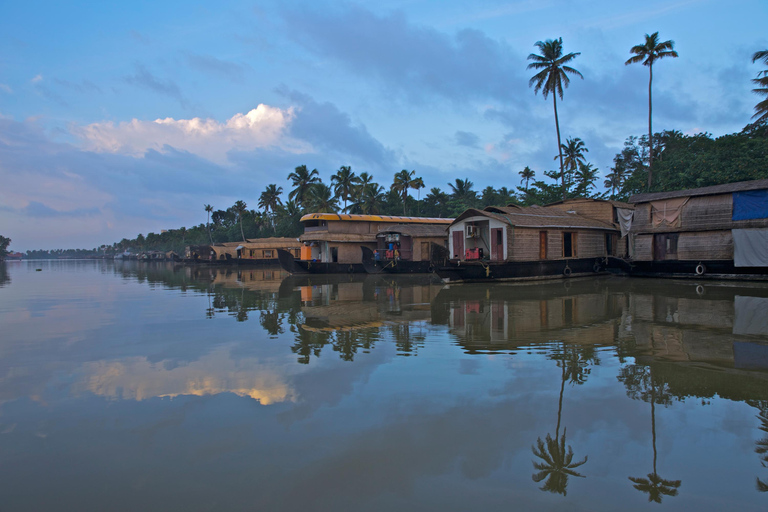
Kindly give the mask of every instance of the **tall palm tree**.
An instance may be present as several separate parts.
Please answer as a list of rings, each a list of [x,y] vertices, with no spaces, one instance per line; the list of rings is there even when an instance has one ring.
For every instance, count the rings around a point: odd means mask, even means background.
[[[759,72],[756,78],[751,81],[759,86],[751,91],[766,98],[758,103],[755,107],[755,113],[752,118],[757,118],[756,122],[760,123],[768,121],[768,69]],[[764,64],[768,65],[768,50],[763,50],[755,53],[752,58],[752,62],[763,61]]]
[[[273,230],[275,230],[275,222],[274,218],[278,208],[283,205],[280,197],[283,192],[283,189],[275,184],[270,184],[260,196],[258,204],[259,208],[263,208],[265,213],[270,217]],[[272,215],[269,214],[271,210]]]
[[[561,145],[561,153],[566,171],[567,177],[565,181],[566,191],[569,189],[572,181],[579,165],[585,163],[585,153],[589,152],[585,144],[580,138],[576,137],[577,138],[567,138],[565,144]],[[554,159],[559,158],[556,155]]]
[[[674,49],[674,41],[670,40],[662,42],[659,41],[659,33],[656,32],[650,35],[646,34],[644,43],[639,45],[633,46],[629,52],[635,55],[626,61],[625,65],[642,62],[642,64],[649,67],[649,84],[648,88],[649,100],[648,130],[649,154],[648,177],[648,189],[650,189],[652,181],[653,148],[652,127],[652,82],[653,74],[652,67],[655,61],[668,57],[678,58],[678,54]]]
[[[529,87],[534,85],[534,92],[538,93],[540,89],[545,99],[552,92],[557,135],[557,143],[560,154],[560,171],[562,176],[563,194],[563,201],[566,197],[564,164],[561,149],[561,142],[556,99],[558,95],[563,100],[563,87],[567,88],[571,82],[568,74],[577,75],[583,79],[583,75],[577,70],[566,65],[577,57],[581,52],[570,53],[563,56],[562,37],[554,40],[538,41],[535,45],[540,51],[542,55],[530,54],[527,59],[534,61],[526,67],[528,69],[541,70],[529,80]]]
[[[237,214],[240,226],[242,239],[244,241],[246,241],[244,234],[243,227],[242,219],[243,215],[247,210],[247,206],[245,202],[241,200],[237,200],[233,206],[233,209]]]
[[[417,192],[417,214],[420,215],[420,189],[425,188],[424,180],[420,177],[418,177],[413,180],[412,186]]]
[[[412,188],[416,189],[417,181],[421,179],[415,177],[415,170],[409,171],[403,169],[403,170],[395,174],[393,183],[390,189],[396,191],[401,196],[403,204],[403,215],[407,216],[406,206],[408,195],[408,189]]]
[[[352,170],[350,166],[341,166],[337,172],[331,177],[331,183],[336,197],[342,199],[344,202],[343,212],[347,212],[347,201],[354,195],[355,186],[359,183],[359,179]]]
[[[301,165],[294,169],[296,170],[288,175],[288,179],[292,181],[292,185],[294,188],[289,194],[289,200],[295,200],[302,208],[312,186],[321,182],[317,169],[309,171],[306,165]]]
[[[209,240],[210,238],[211,245],[213,245],[212,234],[209,225],[210,220],[210,216],[213,211],[213,207],[209,204],[204,204],[204,208],[207,213],[206,229],[209,235]]]
[[[525,182],[525,188],[527,192],[528,188],[529,180],[534,178],[535,176],[535,171],[534,171],[527,166],[523,169],[523,170],[518,173],[521,177],[521,184],[524,180]]]

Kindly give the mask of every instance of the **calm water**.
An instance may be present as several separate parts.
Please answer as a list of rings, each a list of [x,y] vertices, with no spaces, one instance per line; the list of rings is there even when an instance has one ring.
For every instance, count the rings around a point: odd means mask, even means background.
[[[149,264],[84,262],[13,262],[0,267],[0,510],[252,510],[256,511],[529,510],[767,510],[768,498],[768,286],[610,278],[528,285],[443,285],[429,278],[340,277],[292,278],[277,270],[230,272]]]

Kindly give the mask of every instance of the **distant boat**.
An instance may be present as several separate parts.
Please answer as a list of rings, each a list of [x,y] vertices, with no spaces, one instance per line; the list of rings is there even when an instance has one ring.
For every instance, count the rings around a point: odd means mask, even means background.
[[[11,260],[20,260],[24,257],[23,253],[19,252],[11,252],[13,253],[8,253],[5,257],[6,259]]]

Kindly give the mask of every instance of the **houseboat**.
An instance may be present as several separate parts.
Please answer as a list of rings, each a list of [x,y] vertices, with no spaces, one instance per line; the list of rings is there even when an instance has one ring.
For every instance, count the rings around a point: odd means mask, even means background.
[[[390,273],[394,274],[411,273],[432,273],[435,267],[446,263],[448,258],[447,241],[447,224],[398,224],[381,230],[376,234],[377,246],[373,251],[365,246],[361,246],[363,265],[367,273]]]
[[[446,228],[453,219],[326,213],[312,213],[302,217],[301,222],[304,226],[304,234],[298,239],[302,244],[300,251],[300,258],[296,259],[287,251],[277,250],[281,266],[290,273],[366,273],[361,246],[371,251],[378,250],[379,241],[376,235],[392,226],[424,226],[437,225]],[[414,237],[420,244],[422,239],[426,241],[430,237]],[[422,246],[418,244],[418,256],[420,260]],[[413,244],[409,251],[413,252]],[[410,237],[411,244],[414,238]]]
[[[213,245],[204,245],[190,246],[186,247],[185,261],[205,263],[247,265],[251,266],[278,265],[277,249],[283,250],[295,258],[299,257],[301,243],[294,238],[271,237],[273,238],[248,239],[242,242],[235,242],[217,243]]]
[[[661,276],[730,279],[768,279],[768,180],[755,180],[679,191],[637,194],[629,199],[635,206],[629,237],[630,274],[637,276]]]
[[[605,271],[607,258],[619,255],[617,240],[620,228],[612,222],[587,217],[571,209],[569,205],[523,207],[512,204],[505,207],[487,207],[483,210],[468,209],[449,225],[449,250],[451,258],[446,265],[437,267],[435,271],[445,282],[468,281],[546,279],[593,275]],[[610,204],[611,210],[618,207]]]

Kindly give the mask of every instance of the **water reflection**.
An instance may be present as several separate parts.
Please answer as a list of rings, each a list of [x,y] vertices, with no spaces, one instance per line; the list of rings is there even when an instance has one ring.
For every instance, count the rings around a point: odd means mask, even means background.
[[[312,356],[319,357],[323,348],[329,345],[344,361],[352,361],[358,352],[368,353],[383,336],[390,336],[394,341],[399,355],[413,355],[425,340],[426,332],[425,324],[430,318],[430,304],[441,287],[440,283],[431,276],[403,277],[395,278],[379,275],[351,276],[293,276],[285,280],[281,287],[282,307],[299,304],[301,315],[293,315],[296,321],[291,327],[296,336],[291,350],[299,356],[298,363],[308,364]]]
[[[728,503],[741,510],[762,510],[768,486],[768,331],[765,326],[766,286],[617,279],[593,279],[531,285],[443,285],[428,278],[377,276],[286,277],[275,269],[248,270],[135,264],[46,267],[42,273],[13,265],[10,281],[0,294],[0,453],[0,491],[11,509],[74,508],[95,486],[104,492],[92,508],[126,495],[126,509],[141,509],[161,502],[181,510],[203,509],[201,494],[211,497],[209,509],[314,510],[470,509],[499,509],[513,500],[520,509],[643,510],[649,500],[678,510],[704,510],[708,503]]]
[[[6,262],[0,259],[0,288],[10,283],[10,276],[7,269]]]
[[[768,435],[756,441],[755,451],[760,457],[761,466],[768,469]],[[758,415],[761,424],[759,429],[766,434],[768,433],[768,403],[762,401],[759,405],[760,411]],[[758,477],[756,480],[756,487],[759,492],[768,492],[768,480],[762,480]]]

